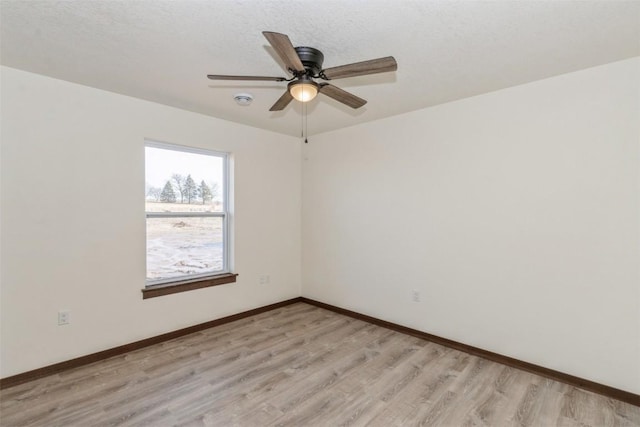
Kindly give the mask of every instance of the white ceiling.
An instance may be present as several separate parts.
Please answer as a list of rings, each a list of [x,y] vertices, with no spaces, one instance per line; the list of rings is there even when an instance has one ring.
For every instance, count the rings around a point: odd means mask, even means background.
[[[325,54],[325,68],[391,55],[398,61],[398,72],[331,81],[336,85],[370,102],[356,111],[322,95],[308,104],[308,128],[311,135],[614,61],[640,55],[640,1],[454,1],[364,0],[187,0],[173,1],[151,0],[44,0],[4,0],[0,1],[1,64],[290,135],[301,135],[301,104],[294,102],[282,112],[267,111],[285,90],[286,83],[262,82],[213,82],[205,74],[288,76],[261,32],[266,30],[288,34],[294,45],[314,46]],[[256,98],[249,107],[236,106],[232,95],[241,92],[249,92]]]

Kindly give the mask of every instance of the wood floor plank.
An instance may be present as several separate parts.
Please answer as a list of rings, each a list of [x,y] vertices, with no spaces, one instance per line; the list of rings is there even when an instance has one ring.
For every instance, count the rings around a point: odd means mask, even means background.
[[[375,382],[369,382],[364,389],[366,394],[375,399],[364,399],[365,407],[357,408],[361,414],[359,418],[352,414],[348,415],[348,420],[358,420],[353,424],[362,425],[371,423],[375,425],[394,424],[401,423],[404,414],[412,410],[415,403],[411,399],[416,395],[411,392],[416,392],[424,380],[423,373],[429,371],[444,357],[443,353],[436,351],[430,352],[419,352],[414,354],[403,363],[399,365],[392,365],[383,371],[382,375],[376,378]],[[397,410],[400,406],[403,410]]]
[[[298,303],[185,336],[0,391],[0,424],[4,427],[42,426],[86,427],[91,426],[200,426],[385,426],[549,426],[640,427],[640,408],[448,348],[303,303]]]
[[[360,346],[376,339],[381,331],[368,327],[372,325],[365,325],[363,329],[358,330],[352,337],[362,336],[353,342],[352,338],[345,342],[336,342],[330,346],[325,345],[320,349],[311,352],[311,357],[302,363],[292,365],[292,367],[269,378],[232,401],[225,402],[225,411],[233,413],[233,418],[228,421],[242,425],[248,423],[252,425],[250,421],[256,417],[252,415],[246,416],[250,411],[252,406],[257,404],[262,405],[269,401],[268,407],[277,409],[269,412],[273,414],[279,412],[281,416],[284,412],[274,406],[279,395],[284,395],[286,400],[290,400],[291,384],[301,383],[306,384],[310,375],[315,375],[325,366],[331,366],[333,361],[357,351]]]

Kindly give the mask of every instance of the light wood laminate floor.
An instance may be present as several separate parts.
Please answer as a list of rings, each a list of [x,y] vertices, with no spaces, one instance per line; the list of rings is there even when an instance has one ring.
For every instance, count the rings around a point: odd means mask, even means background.
[[[2,426],[245,426],[521,426],[640,426],[640,408],[377,326],[302,303],[292,305],[4,390],[0,393]]]

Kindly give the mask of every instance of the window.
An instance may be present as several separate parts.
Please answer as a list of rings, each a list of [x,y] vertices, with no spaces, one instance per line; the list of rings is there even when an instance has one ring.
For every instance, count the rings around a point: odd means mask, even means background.
[[[235,275],[230,273],[229,257],[228,170],[228,154],[147,141],[145,148],[146,262],[146,286],[142,293],[145,298],[236,281]]]

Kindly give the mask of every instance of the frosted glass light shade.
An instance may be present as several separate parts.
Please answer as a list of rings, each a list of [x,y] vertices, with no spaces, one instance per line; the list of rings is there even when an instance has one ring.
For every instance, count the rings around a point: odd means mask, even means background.
[[[293,98],[301,102],[306,102],[310,101],[315,98],[318,92],[318,84],[310,80],[305,81],[301,80],[293,83],[289,85],[289,91]]]

